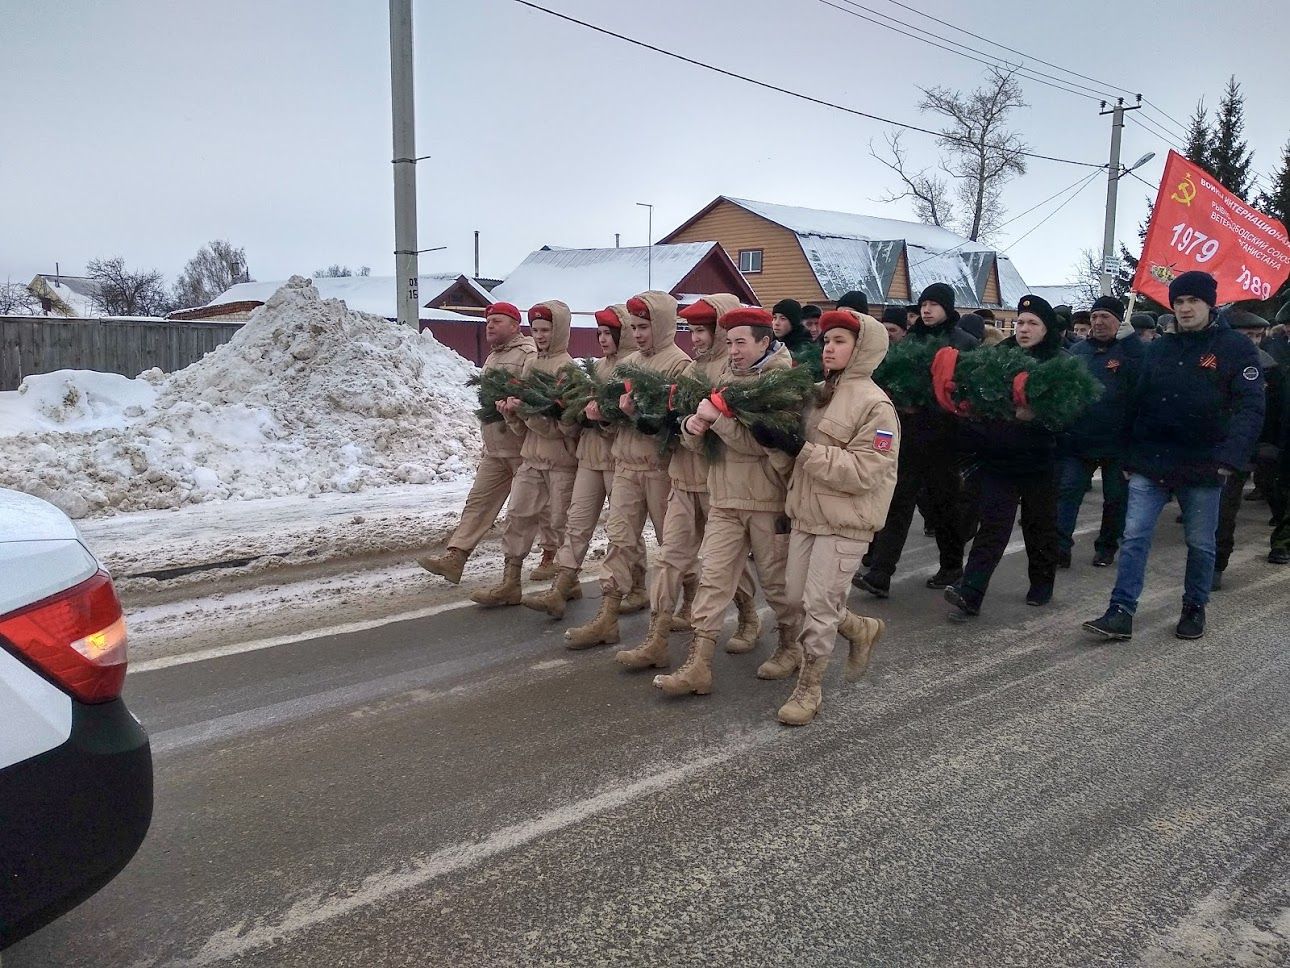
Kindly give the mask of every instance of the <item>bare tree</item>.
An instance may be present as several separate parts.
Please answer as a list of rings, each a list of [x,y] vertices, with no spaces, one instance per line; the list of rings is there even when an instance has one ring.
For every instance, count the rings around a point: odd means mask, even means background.
[[[938,145],[945,154],[938,164],[949,180],[928,174],[927,168],[911,174],[897,137],[887,137],[892,160],[877,158],[900,177],[907,191],[893,195],[892,200],[912,196],[920,220],[953,228],[973,241],[988,240],[1003,220],[1002,190],[1009,180],[1026,172],[1024,139],[1007,127],[1011,111],[1026,106],[1015,73],[990,68],[986,85],[968,93],[942,87],[922,88],[921,110],[939,115],[945,120],[938,130]]]
[[[24,284],[7,280],[4,284],[0,286],[0,315],[15,315],[26,316],[39,315],[42,309],[40,301]]]
[[[355,276],[364,277],[370,276],[370,266],[360,266],[356,272],[347,266],[334,263],[328,267],[316,270],[312,274],[314,278],[350,277]]]
[[[215,240],[201,248],[195,256],[189,260],[174,287],[173,302],[180,307],[191,307],[205,305],[237,283],[251,282],[244,248],[234,246],[226,240]]]
[[[163,316],[170,308],[162,274],[155,270],[128,271],[121,256],[108,259],[92,259],[87,264],[87,276],[99,283],[99,293],[95,298],[96,308],[105,315],[122,316]]]
[[[904,186],[904,190],[900,192],[889,192],[878,201],[889,203],[908,198],[912,198],[917,217],[924,223],[939,226],[947,226],[953,218],[953,203],[947,179],[938,174],[931,174],[927,168],[911,172],[901,140],[900,132],[884,135],[890,160],[876,151],[871,140],[869,147],[870,154],[877,160],[896,174]]]
[[[1079,304],[1085,306],[1090,306],[1102,295],[1101,284],[1101,262],[1100,255],[1090,248],[1086,248],[1081,251],[1080,257],[1075,268],[1075,285],[1079,291]]]

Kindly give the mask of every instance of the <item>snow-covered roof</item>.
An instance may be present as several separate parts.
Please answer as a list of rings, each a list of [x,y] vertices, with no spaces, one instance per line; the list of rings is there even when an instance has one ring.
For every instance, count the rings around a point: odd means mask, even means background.
[[[590,249],[546,248],[532,252],[491,294],[493,300],[510,302],[523,308],[554,297],[563,300],[577,313],[591,313],[608,305],[621,302],[648,288],[671,293],[718,244],[714,241],[635,247]],[[595,326],[591,316],[574,316],[574,326]]]
[[[351,276],[347,277],[322,277],[311,280],[323,299],[342,299],[351,310],[370,313],[390,319],[397,317],[397,303],[394,277],[374,276]],[[234,302],[251,301],[266,302],[287,280],[238,283],[215,298],[207,305],[216,306]],[[451,273],[425,274],[419,277],[419,294],[423,300],[433,299],[456,281],[460,275]],[[485,303],[492,301],[490,294],[468,277],[464,277]],[[420,318],[432,318],[424,307],[420,312]],[[451,313],[449,315],[464,320],[472,317]]]
[[[1087,309],[1092,305],[1087,288],[1078,284],[1069,283],[1053,285],[1035,286],[1030,288],[1030,293],[1039,296],[1047,301],[1053,306],[1064,305],[1070,306],[1073,310]]]
[[[33,288],[37,280],[41,281],[48,292],[61,301],[76,317],[94,317],[100,315],[97,300],[101,285],[95,280],[90,278],[41,273],[28,288],[37,291]],[[36,292],[42,296],[47,293]]]
[[[948,283],[955,289],[957,305],[966,308],[1013,306],[1027,291],[1026,284],[1008,257],[984,244],[968,240],[942,227],[879,217],[812,209],[723,196],[718,201],[725,200],[793,232],[824,293],[833,300],[852,289],[863,290],[875,304],[884,301],[903,250],[908,260],[913,297],[934,282]],[[986,302],[984,296],[993,265],[997,265],[1000,288],[1000,302]]]

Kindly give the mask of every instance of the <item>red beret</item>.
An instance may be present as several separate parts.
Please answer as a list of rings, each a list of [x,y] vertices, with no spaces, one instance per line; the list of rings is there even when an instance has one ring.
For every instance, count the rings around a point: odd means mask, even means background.
[[[647,320],[651,319],[650,311],[647,303],[639,297],[634,297],[629,298],[626,304],[627,309],[630,314]]]
[[[622,321],[617,314],[612,308],[607,307],[601,310],[595,312],[595,319],[598,325],[603,325],[615,329],[621,329],[622,325]]]
[[[717,322],[717,309],[705,300],[701,299],[680,311],[678,315],[692,325],[700,325],[715,326]]]
[[[846,309],[835,309],[823,313],[820,318],[820,335],[832,328],[844,328],[856,334],[860,332],[862,325],[861,320],[856,312]]]
[[[488,306],[485,313],[486,316],[497,315],[502,315],[507,316],[513,319],[518,323],[523,321],[522,315],[519,309],[513,304],[505,302],[497,302]]]
[[[728,311],[720,317],[719,322],[720,327],[727,330],[742,326],[772,326],[773,316],[771,312],[763,308],[757,307],[740,307]]]
[[[528,319],[530,323],[537,319],[542,319],[548,321],[553,321],[553,314],[551,308],[542,304],[537,304],[528,310]]]

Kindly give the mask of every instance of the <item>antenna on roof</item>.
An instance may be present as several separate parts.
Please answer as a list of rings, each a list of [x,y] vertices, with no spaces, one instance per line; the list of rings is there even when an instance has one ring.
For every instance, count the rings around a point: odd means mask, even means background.
[[[480,274],[480,230],[474,230],[474,278],[479,278]]]

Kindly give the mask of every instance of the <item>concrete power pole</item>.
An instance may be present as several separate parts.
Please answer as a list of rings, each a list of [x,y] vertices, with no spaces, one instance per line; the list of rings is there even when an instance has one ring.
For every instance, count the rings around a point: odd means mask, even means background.
[[[1106,102],[1102,102],[1103,109],[1099,115],[1113,114],[1108,176],[1101,272],[1101,291],[1104,296],[1112,295],[1112,285],[1111,262],[1114,256],[1116,212],[1118,196],[1118,184],[1122,174],[1120,163],[1121,142],[1125,111],[1140,109],[1141,104],[1126,107],[1122,97],[1110,111],[1106,110]]]
[[[411,0],[390,0],[390,34],[395,221],[396,293],[398,323],[419,329],[419,276],[417,242],[416,166],[415,137],[412,15]]]

